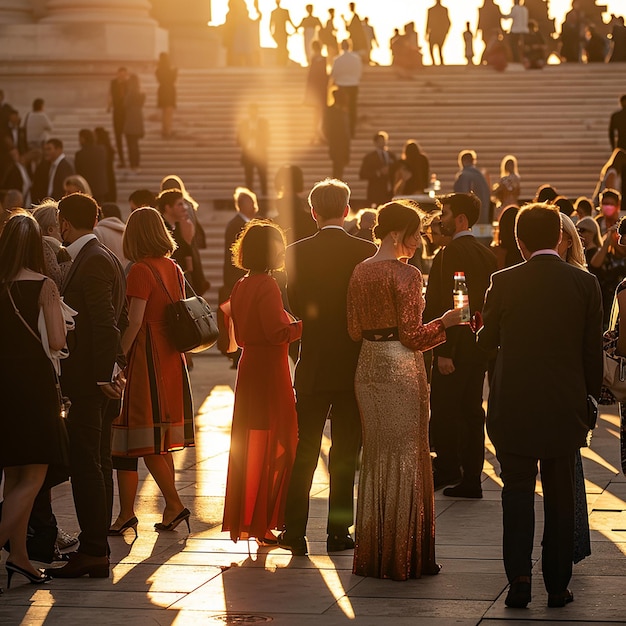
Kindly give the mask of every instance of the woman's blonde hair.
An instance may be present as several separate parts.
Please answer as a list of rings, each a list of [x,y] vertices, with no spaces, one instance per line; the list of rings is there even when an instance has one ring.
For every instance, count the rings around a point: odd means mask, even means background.
[[[64,187],[70,185],[76,188],[76,190],[90,196],[93,196],[93,194],[90,186],[86,179],[82,176],[77,174],[74,174],[67,177],[64,181]]]
[[[562,231],[569,236],[573,244],[567,249],[565,261],[569,264],[581,268],[579,269],[587,270],[584,249],[579,235],[573,222],[570,217],[562,213],[561,214]]]
[[[518,163],[517,158],[513,155],[510,154],[503,157],[501,161],[500,168],[500,175],[502,179],[511,173],[517,176],[519,176],[518,167]],[[507,166],[510,162],[512,165],[512,172],[510,172]]]
[[[150,207],[142,207],[132,212],[127,221],[123,237],[123,252],[125,257],[134,262],[138,261],[144,258],[152,258],[169,257],[176,250],[177,245],[167,228],[161,215],[157,210]]]
[[[50,229],[53,229],[58,226],[58,202],[52,199],[48,198],[33,207],[32,215],[38,223],[41,229],[42,235],[48,235]]]

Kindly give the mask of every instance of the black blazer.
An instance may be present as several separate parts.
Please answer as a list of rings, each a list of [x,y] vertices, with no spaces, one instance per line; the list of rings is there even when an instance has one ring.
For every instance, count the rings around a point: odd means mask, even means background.
[[[387,152],[389,160],[387,174],[378,173],[385,165],[378,151],[374,150],[364,156],[360,169],[359,178],[368,181],[367,186],[367,204],[382,204],[390,200],[393,192],[392,187],[392,174],[395,170],[394,165],[396,161],[395,155],[391,152]]]
[[[48,160],[42,160],[35,172],[33,179],[33,185],[31,194],[33,203],[39,203],[48,196],[48,180],[51,164]],[[67,177],[75,173],[72,164],[65,158],[59,162],[56,170],[53,183],[52,196],[55,200],[59,200],[63,198],[65,194],[63,183]]]
[[[486,291],[489,285],[491,276],[497,269],[496,257],[491,250],[476,240],[475,236],[467,235],[453,240],[435,255],[429,276],[426,294],[426,302],[423,319],[427,322],[439,317],[453,306],[454,272],[464,272],[469,293],[470,312],[482,311]],[[475,337],[468,325],[461,325],[446,329],[446,342],[435,348],[434,354],[460,361],[485,361],[485,354],[476,347]]]
[[[295,373],[295,388],[299,393],[312,394],[321,391],[353,391],[355,372],[360,346],[349,338],[347,327],[347,293],[349,281],[356,265],[376,253],[376,247],[370,242],[349,235],[343,229],[327,228],[308,238],[298,241],[288,247],[286,265],[288,280],[287,291],[291,312],[303,321],[303,332],[301,341],[300,354]]]
[[[569,454],[584,445],[588,428],[586,418],[587,394],[599,397],[603,373],[602,340],[602,305],[600,288],[594,275],[566,263],[556,256],[546,254],[493,274],[483,311],[484,325],[478,336],[478,346],[487,350],[499,348],[490,391],[487,422],[488,433],[498,451],[539,458],[548,458]]]
[[[84,146],[75,153],[75,167],[76,173],[84,177],[89,184],[94,198],[99,202],[103,202],[108,190],[107,167],[107,158],[104,146],[95,144]]]
[[[79,314],[75,317],[75,330],[68,335],[69,357],[62,361],[62,373],[61,382],[63,390],[69,397],[91,395],[97,392],[98,383],[111,382],[115,363],[123,362],[120,339],[127,325],[127,316],[125,296],[126,285],[123,269],[114,254],[95,238],[86,243],[73,262],[61,290],[65,302]]]

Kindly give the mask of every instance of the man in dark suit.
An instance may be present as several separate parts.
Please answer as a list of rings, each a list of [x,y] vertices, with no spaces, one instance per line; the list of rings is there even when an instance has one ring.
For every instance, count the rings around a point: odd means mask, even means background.
[[[11,153],[12,149],[17,149],[21,155],[25,154],[27,150],[25,131],[20,125],[20,120],[19,113],[13,109],[9,109],[6,124],[0,128],[0,178],[10,169],[13,163]]]
[[[75,507],[80,527],[80,546],[64,567],[48,571],[53,577],[72,578],[88,575],[92,577],[109,577],[109,565],[107,537],[112,499],[111,462],[111,418],[105,418],[107,402],[120,400],[121,390],[118,364],[123,364],[120,340],[127,323],[125,300],[125,280],[123,270],[114,254],[101,244],[93,233],[98,207],[93,198],[76,192],[59,201],[59,219],[61,234],[73,261],[61,289],[65,302],[77,312],[75,331],[68,336],[69,357],[63,361],[61,383],[63,390],[73,402],[67,422],[70,444],[70,470]]]
[[[87,181],[91,189],[93,196],[98,203],[103,203],[108,190],[106,155],[104,146],[96,144],[94,133],[88,129],[81,129],[79,132],[79,141],[81,148],[75,153],[75,167],[76,173],[84,177]]]
[[[352,271],[356,265],[376,252],[376,247],[370,242],[350,236],[343,229],[343,222],[348,213],[350,190],[346,184],[336,179],[327,179],[314,185],[309,197],[309,204],[320,229],[314,236],[296,242],[287,248],[288,297],[291,311],[303,321],[300,356],[296,366],[295,379],[298,421],[298,445],[286,502],[285,529],[279,538],[280,545],[289,549],[296,555],[304,555],[307,551],[305,536],[309,509],[309,494],[320,451],[322,435],[327,417],[331,419],[332,447],[329,454],[330,485],[327,550],[336,551],[354,548],[348,529],[353,523],[353,494],[355,467],[361,441],[360,416],[354,393],[354,377],[360,346],[350,340],[347,330],[347,290]]]
[[[219,294],[219,301],[224,302],[229,299],[232,290],[237,281],[246,274],[246,271],[233,266],[231,249],[245,225],[257,215],[259,210],[256,195],[248,189],[243,187],[237,187],[234,193],[234,204],[237,211],[236,215],[230,220],[225,229],[224,240],[223,281]],[[228,330],[225,326],[223,312],[218,308],[217,314],[220,333],[218,341],[218,346],[221,352],[233,360],[233,369],[236,369],[241,352],[228,353],[229,340]]]
[[[33,202],[38,203],[48,197],[59,200],[65,195],[64,182],[67,177],[75,173],[72,165],[66,157],[63,150],[63,144],[61,140],[57,138],[51,138],[44,145],[44,157],[38,166],[33,176],[32,198]]]
[[[391,174],[392,170],[392,166],[396,161],[395,155],[388,150],[388,134],[384,131],[380,131],[375,134],[373,139],[375,147],[375,149],[364,156],[359,173],[359,179],[368,181],[367,186],[366,201],[369,206],[377,206],[391,200],[393,192],[392,178]]]
[[[620,97],[621,109],[611,115],[609,129],[609,136],[611,147],[611,149],[620,148],[626,150],[626,94]]]
[[[434,349],[431,388],[431,413],[430,430],[432,446],[437,454],[434,464],[435,490],[448,484],[461,483],[444,490],[444,496],[482,498],[481,475],[484,458],[484,415],[482,394],[487,362],[485,354],[477,348],[474,335],[469,326],[465,324],[447,329],[447,341]],[[480,214],[480,200],[473,194],[458,193],[442,197],[441,233],[453,238],[451,242],[435,256],[429,277],[424,315],[426,322],[437,318],[453,306],[454,274],[463,271],[469,294],[470,313],[481,310],[491,274],[496,271],[496,259],[494,253],[476,240],[470,229],[476,222]]]
[[[269,138],[269,126],[266,119],[259,117],[257,104],[251,103],[249,107],[249,116],[240,123],[237,133],[237,143],[241,149],[241,162],[244,168],[246,187],[253,190],[254,172],[256,168],[262,197],[267,197],[267,170]]]
[[[562,607],[574,599],[567,587],[571,577],[574,538],[575,482],[575,456],[593,425],[589,416],[589,395],[598,398],[602,380],[602,309],[600,289],[594,276],[561,260],[556,251],[561,238],[561,222],[558,209],[544,203],[523,207],[517,218],[516,239],[526,262],[493,274],[483,310],[484,324],[478,335],[479,348],[498,352],[489,399],[487,428],[501,466],[503,521],[503,557],[510,588],[505,603],[511,607],[525,607],[531,599],[531,577],[534,527],[534,493],[538,462],[540,466],[544,505],[544,530],[542,544],[542,571],[550,607]]]
[[[123,144],[124,130],[126,119],[126,98],[130,75],[126,67],[119,67],[117,71],[116,77],[111,80],[109,90],[109,99],[107,112],[112,112],[112,119],[118,157],[118,167],[125,167],[125,160]]]

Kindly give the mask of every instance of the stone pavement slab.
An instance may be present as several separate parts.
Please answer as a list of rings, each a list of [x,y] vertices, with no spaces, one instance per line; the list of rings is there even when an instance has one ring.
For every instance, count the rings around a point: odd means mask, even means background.
[[[310,555],[296,558],[281,548],[258,547],[254,541],[232,542],[221,529],[235,373],[221,356],[198,355],[191,375],[196,405],[197,446],[175,454],[177,482],[184,504],[192,511],[190,536],[184,525],[171,532],[155,532],[153,524],[161,519],[163,502],[157,487],[140,462],[140,479],[136,510],[139,521],[137,540],[132,533],[110,539],[112,570],[111,579],[55,580],[39,588],[15,577],[15,587],[0,596],[0,626],[181,626],[270,623],[276,626],[441,626],[515,623],[576,625],[626,624],[626,600],[622,593],[626,571],[626,480],[620,472],[618,421],[615,407],[604,407],[590,449],[583,450],[593,555],[575,566],[571,585],[576,601],[562,609],[547,609],[541,574],[542,493],[537,482],[533,601],[526,610],[510,610],[503,605],[507,589],[501,553],[501,516],[499,468],[491,444],[487,441],[482,500],[452,499],[436,493],[437,559],[444,566],[439,576],[401,582],[352,576],[352,551],[326,554],[325,531],[328,502],[328,439],[324,440],[323,451],[314,477],[308,533]],[[53,490],[53,507],[61,526],[69,532],[78,532],[69,483]],[[0,586],[6,587],[4,568],[0,566]]]

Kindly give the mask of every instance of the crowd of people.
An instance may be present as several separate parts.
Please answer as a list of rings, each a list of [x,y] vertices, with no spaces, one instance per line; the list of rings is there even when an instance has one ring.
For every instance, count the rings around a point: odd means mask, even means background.
[[[505,566],[510,584],[507,605],[526,606],[531,599],[532,502],[538,462],[541,466],[546,512],[543,565],[549,606],[563,606],[574,599],[568,588],[573,563],[588,554],[588,527],[573,520],[587,520],[585,500],[575,488],[582,476],[579,450],[588,435],[587,396],[600,397],[602,334],[602,264],[621,247],[618,192],[619,147],[603,171],[597,203],[580,199],[574,205],[545,184],[532,203],[519,208],[520,177],[514,155],[504,156],[500,181],[485,190],[488,205],[496,198],[501,229],[491,247],[473,232],[484,217],[475,152],[461,151],[457,191],[433,200],[437,208],[427,215],[412,200],[390,200],[395,183],[413,182],[420,192],[429,179],[428,158],[410,141],[400,161],[388,153],[386,133],[375,135],[375,149],[363,159],[363,177],[371,176],[371,208],[354,225],[349,222],[350,187],[336,178],[317,182],[304,202],[301,169],[285,166],[276,178],[279,210],[273,220],[259,220],[257,196],[249,188],[237,188],[234,200],[238,212],[225,233],[224,288],[220,294],[221,348],[238,368],[223,524],[233,541],[255,538],[261,546],[286,548],[296,555],[306,555],[310,491],[327,418],[331,419],[330,484],[327,551],[353,550],[355,574],[400,580],[436,574],[434,492],[453,498],[481,499],[485,420],[502,468]],[[143,188],[131,193],[129,220],[81,190],[45,200],[30,210],[12,207],[2,214],[0,304],[7,319],[2,344],[3,384],[21,420],[0,420],[0,462],[6,475],[0,542],[10,541],[8,585],[16,572],[35,585],[56,578],[109,576],[108,538],[136,530],[137,460],[141,456],[164,496],[163,515],[155,530],[166,532],[191,523],[192,511],[184,505],[176,489],[173,452],[195,445],[188,357],[176,351],[164,320],[167,305],[185,294],[185,277],[193,283],[198,240],[197,205],[178,176],[165,176],[158,196]],[[77,551],[61,554],[53,548],[59,535],[49,489],[70,476],[80,532]],[[20,388],[9,356],[16,350],[45,391],[26,402],[7,390]],[[566,309],[569,326],[559,342],[559,364],[550,359],[552,326],[533,319],[549,300],[556,325]],[[467,288],[466,307],[473,313],[469,324],[452,297],[460,273]],[[542,412],[518,400],[528,387],[541,389]],[[22,450],[8,444],[27,427],[34,445]],[[557,390],[548,387],[542,367],[562,369]],[[487,418],[483,409],[483,381],[489,372],[490,390]],[[46,562],[64,559],[41,571],[31,564],[47,550]],[[353,496],[358,456],[362,448],[356,515]],[[119,511],[114,521],[113,469],[117,471]],[[418,267],[431,262],[426,290]],[[412,172],[410,161],[420,163],[421,173]],[[516,241],[517,255],[503,247]],[[413,175],[390,175],[406,167]],[[293,383],[289,355],[296,361]],[[537,413],[530,423],[517,417]]]
[[[328,141],[334,176],[315,184],[305,200],[302,169],[285,164],[274,179],[276,201],[272,219],[260,219],[256,188],[267,199],[267,124],[254,104],[237,131],[246,186],[234,191],[236,214],[225,231],[223,285],[219,295],[220,349],[238,369],[222,529],[235,541],[254,539],[262,546],[284,548],[305,556],[310,493],[327,418],[331,422],[330,489],[326,547],[329,553],[354,549],[354,574],[400,580],[436,574],[434,492],[453,498],[482,499],[485,423],[501,466],[505,569],[510,585],[506,605],[524,608],[531,600],[531,560],[534,526],[533,500],[538,464],[544,489],[545,521],[542,567],[550,607],[571,603],[572,564],[588,554],[589,535],[580,452],[593,426],[588,408],[601,394],[603,329],[626,324],[626,221],[619,219],[626,157],[625,96],[608,129],[613,151],[588,198],[569,199],[543,184],[529,204],[521,202],[521,179],[515,154],[504,155],[498,180],[492,184],[471,148],[460,151],[454,193],[441,196],[427,156],[415,139],[406,140],[400,159],[389,150],[387,132],[378,131],[358,173],[367,183],[366,210],[349,220],[351,190],[341,179],[356,126],[358,87],[364,56],[358,52],[363,25],[352,2],[346,25],[351,37],[334,51],[335,104],[320,114],[316,128]],[[9,408],[0,419],[0,465],[4,474],[0,545],[8,543],[7,587],[16,573],[37,585],[54,578],[109,577],[109,538],[137,531],[138,460],[141,456],[165,499],[157,531],[170,532],[193,518],[176,489],[173,453],[194,445],[193,402],[188,373],[194,362],[175,348],[166,323],[167,305],[185,296],[187,281],[199,295],[208,289],[199,253],[206,244],[195,201],[178,175],[164,176],[158,193],[139,188],[129,196],[130,216],[125,223],[116,201],[114,155],[125,168],[124,138],[131,170],[139,168],[143,97],[137,77],[121,67],[110,88],[116,151],[104,129],[81,129],[74,163],[67,157],[39,98],[23,121],[0,93],[3,172],[0,199],[0,309],[5,323],[0,332],[0,385]],[[328,85],[320,25],[310,4],[299,27],[284,12],[274,15],[275,38],[287,24],[304,31],[310,56],[309,92],[320,108]],[[50,490],[70,477],[80,535],[69,539],[56,524]],[[176,72],[163,57],[157,70],[164,139],[171,137]],[[429,12],[428,42],[443,64],[441,23],[446,10],[438,0]],[[513,28],[508,41],[519,62],[524,58],[525,32]],[[435,209],[427,213],[406,196],[429,197]],[[620,406],[622,449],[626,449],[626,409]],[[115,521],[113,469],[117,472],[119,506]],[[488,413],[483,412],[484,376],[489,378]],[[357,505],[354,511],[354,483],[361,449]],[[454,298],[459,283],[466,287],[457,307]],[[58,562],[41,571],[31,561]],[[59,551],[77,543],[75,552]]]
[[[261,547],[282,547],[297,555],[308,554],[306,535],[310,492],[326,419],[330,417],[332,443],[329,458],[330,489],[326,549],[332,552],[354,549],[354,574],[401,580],[439,573],[435,552],[434,491],[453,498],[481,499],[485,416],[483,408],[484,377],[489,372],[487,428],[502,467],[505,567],[510,584],[506,605],[524,608],[531,600],[531,558],[534,521],[533,496],[538,463],[541,468],[546,512],[542,567],[550,607],[561,607],[574,600],[569,585],[573,564],[589,554],[589,532],[579,451],[593,425],[588,417],[588,396],[599,398],[602,373],[602,304],[599,284],[586,266],[582,226],[595,218],[580,218],[577,225],[551,201],[506,205],[502,214],[512,221],[518,256],[501,257],[472,234],[483,210],[476,193],[458,192],[439,198],[436,210],[427,216],[411,200],[392,200],[366,212],[374,215],[373,238],[377,245],[348,234],[349,187],[334,178],[316,183],[309,195],[309,208],[319,231],[288,246],[274,223],[256,219],[255,198],[250,190],[238,190],[238,206],[242,196],[252,200],[229,225],[225,242],[225,273],[232,261],[241,273],[223,309],[231,329],[229,351],[243,349],[237,383],[223,527],[234,541],[255,538]],[[473,314],[469,323],[462,323],[462,310],[453,306],[453,293],[459,272],[468,288],[466,305]],[[424,239],[432,262],[424,297],[422,274],[414,266]],[[354,538],[350,533],[356,460],[362,445]],[[295,404],[288,371],[289,344],[301,339],[294,376]],[[513,178],[507,193],[519,185],[515,158],[509,155],[503,159],[503,178]],[[558,361],[551,357],[554,341],[549,339],[564,314],[568,319],[566,332],[558,340]],[[536,395],[523,390],[540,388],[541,410],[536,409]],[[541,317],[546,301],[551,308],[550,324]],[[433,351],[427,367],[423,356]],[[558,388],[551,387],[557,370]]]
[[[504,70],[508,62],[523,63],[525,67],[539,69],[545,65],[550,54],[554,53],[561,62],[626,62],[626,28],[623,17],[612,14],[608,23],[602,22],[602,10],[593,2],[573,1],[557,33],[555,19],[549,16],[549,3],[544,0],[515,0],[509,13],[505,13],[494,0],[486,0],[479,6],[475,33],[468,22],[463,33],[463,44],[468,65],[485,63]],[[343,35],[364,64],[375,64],[371,57],[373,50],[381,47],[369,17],[359,15],[356,3],[348,3],[348,16],[341,14],[341,23],[336,20],[335,8],[329,8],[325,20],[314,14],[314,4],[306,4],[306,14],[298,24],[293,21],[288,9],[281,6],[281,0],[276,0],[276,6],[269,15],[269,31],[276,45],[276,64],[283,67],[290,62],[288,46],[290,36],[302,35],[306,65],[313,65],[315,41],[326,55],[329,63],[338,55]],[[229,0],[225,22],[220,28],[228,66],[255,66],[261,64],[259,27],[262,17],[257,1],[254,5],[255,16],[251,17],[244,0]],[[423,55],[415,25],[414,20],[395,30],[389,44],[392,62],[403,76],[423,65]],[[439,0],[434,0],[434,4],[427,9],[424,35],[432,64],[444,65],[443,49],[451,28],[450,10]],[[475,60],[474,45],[479,33],[484,49],[479,59]]]

